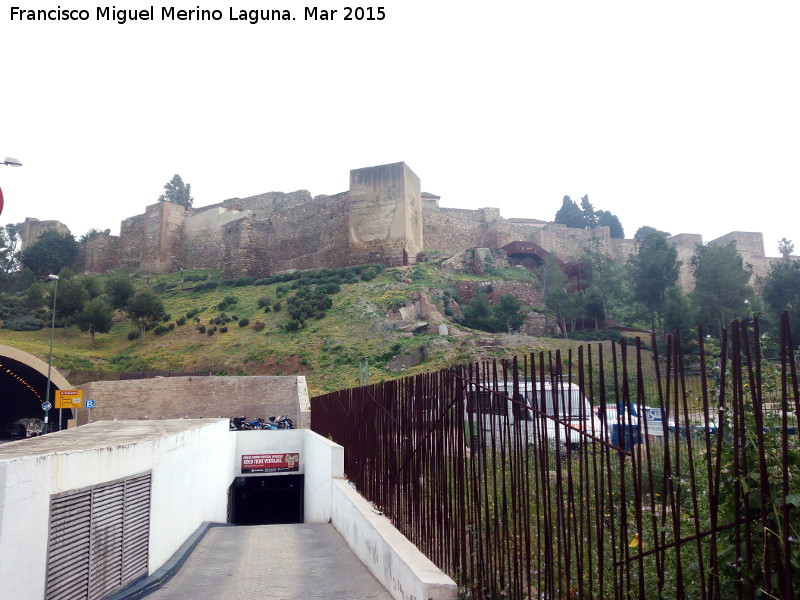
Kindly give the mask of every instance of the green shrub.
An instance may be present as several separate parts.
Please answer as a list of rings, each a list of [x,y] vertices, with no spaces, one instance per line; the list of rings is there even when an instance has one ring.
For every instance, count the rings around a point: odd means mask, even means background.
[[[234,296],[227,296],[216,306],[219,310],[223,311],[231,306],[238,303],[238,299]]]
[[[228,332],[228,328],[224,326],[219,329],[220,333],[226,333]]]
[[[206,332],[206,328],[205,325],[199,325],[197,328],[198,332],[202,333],[201,334]]]
[[[182,316],[178,318],[176,322],[178,326],[183,326],[186,322],[186,317]]]
[[[618,341],[622,339],[621,333],[617,330],[609,329],[602,329],[598,330],[592,329],[584,329],[586,330],[573,331],[568,334],[570,339],[585,341],[598,341],[613,340]]]
[[[260,321],[255,321],[252,327],[254,331],[260,331],[264,329],[266,324]]]
[[[23,317],[18,317],[10,319],[4,323],[4,328],[14,331],[36,331],[44,328],[45,324],[41,319],[27,316]]]
[[[127,335],[127,340],[132,341],[136,339],[140,336],[140,332],[137,330],[132,330],[134,331],[130,331]]]
[[[273,309],[275,312],[279,312],[281,310],[282,306],[280,300],[273,305]]]
[[[169,330],[168,328],[163,326],[164,325],[158,325],[158,326],[154,328],[154,331],[155,335],[162,335],[168,332]]]
[[[247,318],[243,318],[239,320],[238,323],[240,327],[246,327],[249,323],[249,319]]]

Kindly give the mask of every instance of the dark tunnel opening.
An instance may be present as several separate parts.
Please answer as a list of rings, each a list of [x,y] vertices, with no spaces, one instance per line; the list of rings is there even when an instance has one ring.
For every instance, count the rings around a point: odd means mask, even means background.
[[[0,355],[0,438],[8,438],[12,433],[12,425],[21,421],[28,421],[28,432],[39,429],[42,425],[32,425],[30,420],[43,422],[45,418],[45,412],[42,407],[47,391],[47,377],[29,365],[9,357]],[[57,411],[51,410],[48,415],[48,431],[55,431],[59,429]],[[54,405],[55,390],[61,389],[51,380],[50,391],[50,402]],[[61,419],[65,421],[72,418],[72,413],[71,409],[65,409]]]

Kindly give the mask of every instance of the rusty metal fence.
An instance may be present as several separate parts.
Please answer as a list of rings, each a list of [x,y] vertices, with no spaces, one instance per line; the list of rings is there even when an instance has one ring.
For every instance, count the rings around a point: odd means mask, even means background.
[[[787,321],[783,322],[779,361],[763,361],[758,326],[734,323],[712,355],[707,354],[700,331],[700,369],[689,386],[678,339],[669,338],[662,353],[652,340],[652,361],[638,343],[580,347],[574,354],[551,353],[477,364],[324,395],[312,398],[312,430],[345,446],[345,473],[361,493],[434,562],[459,583],[463,598],[485,599],[584,598],[793,598],[800,587],[800,447],[798,435],[798,378]]]

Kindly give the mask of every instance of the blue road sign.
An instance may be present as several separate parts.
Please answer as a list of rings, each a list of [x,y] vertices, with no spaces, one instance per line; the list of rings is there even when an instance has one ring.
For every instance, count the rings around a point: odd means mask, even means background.
[[[43,412],[44,411],[49,411],[52,407],[52,406],[51,402],[47,401],[46,401],[41,404]]]
[[[85,402],[85,408],[90,409],[95,407],[95,400],[91,399],[87,399]]]

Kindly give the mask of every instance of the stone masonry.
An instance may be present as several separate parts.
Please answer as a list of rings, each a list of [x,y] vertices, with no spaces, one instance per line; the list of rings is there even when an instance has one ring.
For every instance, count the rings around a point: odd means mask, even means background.
[[[34,242],[44,232],[48,230],[55,230],[60,233],[69,233],[68,227],[56,220],[49,220],[41,221],[35,218],[27,217],[22,224],[21,235],[21,241],[20,250],[23,251]]]
[[[420,180],[404,162],[352,170],[349,191],[313,197],[305,190],[290,193],[272,192],[246,198],[231,198],[214,205],[188,209],[166,201],[147,206],[144,213],[122,221],[119,236],[112,236],[106,231],[83,244],[80,267],[94,274],[122,266],[155,273],[187,268],[219,268],[226,279],[247,276],[256,278],[294,270],[339,267],[376,262],[391,266],[415,263],[421,254],[436,251],[450,256],[471,248],[498,249],[513,241],[533,242],[566,263],[580,258],[590,243],[600,245],[611,259],[624,262],[636,249],[635,240],[611,238],[608,227],[584,230],[531,218],[503,218],[497,208],[464,209],[440,207],[440,197],[421,191]],[[753,266],[753,282],[768,273],[770,264],[778,258],[765,257],[762,233],[732,232],[708,243],[714,245],[735,243],[746,264]],[[681,262],[680,284],[686,292],[693,286],[690,260],[702,238],[699,234],[682,233],[669,238]],[[28,247],[46,229],[68,230],[62,223],[28,218],[23,225],[22,248]]]
[[[251,419],[285,415],[292,419],[296,427],[309,428],[310,408],[305,376],[199,377],[189,376],[117,381],[104,381],[88,383],[78,387],[84,391],[84,397],[95,399],[96,407],[92,411],[92,420],[143,419],[150,420],[217,417],[228,418],[243,415]],[[85,424],[89,416],[88,410],[78,410],[78,424]]]
[[[219,268],[227,279],[245,276],[260,277],[300,269],[336,267],[378,262],[391,266],[413,263],[423,248],[423,225],[419,179],[404,162],[352,171],[350,190],[336,195],[312,197],[305,189],[288,194],[273,192],[247,198],[233,198],[209,207],[190,209],[168,202],[160,202],[146,207],[145,213],[122,221],[119,237],[103,235],[85,245],[82,266],[87,272],[99,272],[122,266],[153,273],[173,271],[179,268]]]

